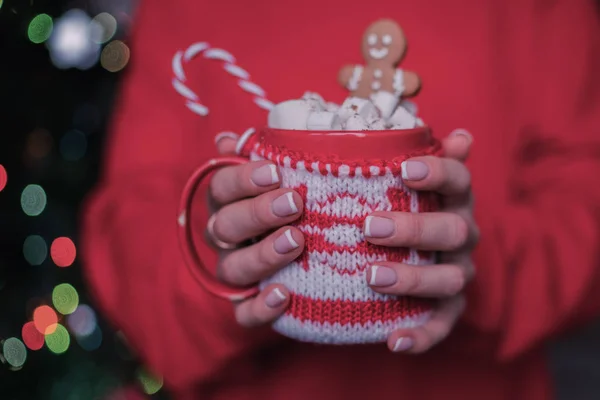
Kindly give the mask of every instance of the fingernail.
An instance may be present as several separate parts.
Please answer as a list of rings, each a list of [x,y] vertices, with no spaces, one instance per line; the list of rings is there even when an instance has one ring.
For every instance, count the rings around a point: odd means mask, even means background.
[[[385,218],[372,216],[368,216],[365,220],[364,231],[365,236],[369,237],[378,238],[384,238],[392,235],[394,231],[394,224],[392,220]]]
[[[265,302],[268,307],[275,308],[280,306],[285,302],[286,298],[286,297],[281,291],[279,288],[274,288],[265,298]]]
[[[396,283],[397,279],[396,272],[392,269],[387,267],[375,265],[371,267],[371,277],[369,283],[372,287],[373,286],[383,287],[392,285]]]
[[[401,163],[402,178],[406,180],[421,180],[425,178],[428,174],[429,170],[426,164],[422,162],[418,161],[405,161]]]
[[[450,136],[460,136],[465,138],[469,144],[473,141],[473,137],[467,130],[463,129],[455,129],[455,130],[451,132]]]
[[[409,349],[413,346],[413,341],[411,338],[407,337],[399,337],[396,341],[396,342],[392,351],[394,352],[398,352],[405,351]]]
[[[274,241],[274,247],[275,251],[279,254],[284,254],[290,252],[290,251],[299,247],[299,244],[293,239],[290,228],[280,236]]]
[[[220,140],[221,140],[224,138],[230,138],[234,140],[238,140],[239,136],[236,134],[232,132],[222,132],[216,135],[214,140],[215,144],[218,144]]]
[[[269,186],[279,182],[279,179],[276,166],[273,164],[268,164],[260,167],[251,172],[251,178],[252,182],[258,186]]]
[[[272,204],[272,209],[274,214],[280,217],[284,217],[289,216],[299,211],[294,202],[292,192],[288,192],[274,200]]]

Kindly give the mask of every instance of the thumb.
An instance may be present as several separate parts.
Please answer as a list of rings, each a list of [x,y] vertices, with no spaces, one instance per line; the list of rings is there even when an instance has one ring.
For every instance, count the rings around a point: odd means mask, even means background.
[[[473,138],[471,134],[467,131],[463,129],[457,129],[452,131],[448,137],[442,141],[442,145],[444,150],[445,157],[452,158],[461,161],[465,161],[468,157],[471,146],[473,142]]]
[[[238,135],[232,132],[221,132],[215,136],[215,144],[220,155],[228,155],[235,154],[235,150],[237,141],[239,137]]]

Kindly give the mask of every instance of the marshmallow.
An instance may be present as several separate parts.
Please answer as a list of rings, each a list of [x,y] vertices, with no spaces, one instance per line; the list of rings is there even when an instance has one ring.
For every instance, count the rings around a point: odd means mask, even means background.
[[[369,129],[372,130],[386,130],[387,128],[386,124],[384,119],[376,119],[372,121],[369,121]]]
[[[344,102],[338,112],[342,121],[344,121],[354,114],[357,114],[365,120],[369,118],[375,118],[379,117],[378,111],[375,107],[372,102],[367,99],[360,98],[354,97],[348,97]]]
[[[313,110],[309,103],[304,100],[289,100],[278,104],[273,107],[268,116],[268,125],[270,128],[281,129],[290,129],[303,130],[307,129],[307,120],[310,114]]]
[[[347,119],[344,126],[345,130],[368,130],[369,126],[366,120],[358,114],[354,114]]]
[[[391,125],[396,125],[400,127],[392,129],[410,129],[415,128],[417,124],[416,117],[414,116],[407,110],[403,107],[399,106],[391,117],[388,121]]]
[[[379,91],[371,94],[371,99],[373,103],[377,108],[380,112],[381,116],[386,119],[390,117],[394,111],[399,101],[398,97],[391,93],[386,91]]]
[[[417,114],[418,109],[416,104],[414,102],[405,99],[401,101],[399,105],[400,106],[404,108],[410,113],[414,116],[418,115]]]
[[[340,107],[338,104],[331,102],[327,102],[325,105],[326,112],[327,111],[336,113],[339,111]]]
[[[311,107],[313,110],[318,111],[324,111],[326,110],[325,103],[324,99],[318,94],[313,92],[307,92],[303,95],[302,99],[306,101]]]
[[[323,111],[313,111],[308,117],[306,124],[308,130],[341,130],[342,128],[341,122],[337,114],[331,112]]]

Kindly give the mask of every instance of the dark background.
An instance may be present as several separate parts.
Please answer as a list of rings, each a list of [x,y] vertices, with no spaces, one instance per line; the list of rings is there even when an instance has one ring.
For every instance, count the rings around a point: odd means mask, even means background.
[[[126,46],[135,4],[130,0],[51,1],[47,0],[0,1],[0,163],[7,171],[8,183],[0,193],[0,341],[15,338],[23,342],[22,328],[32,317],[34,310],[41,305],[53,306],[52,293],[56,285],[68,282],[77,291],[79,303],[95,307],[86,290],[78,261],[65,268],[58,267],[50,252],[52,242],[59,237],[71,238],[77,248],[77,217],[81,202],[96,180],[103,147],[105,131],[120,78],[126,69],[126,56],[113,51],[90,67],[61,69],[53,61],[46,43],[33,43],[28,32],[35,40],[44,34],[43,26],[30,28],[31,19],[44,12],[53,19],[56,34],[57,19],[73,8],[85,10],[91,18],[102,12],[110,13],[118,23],[116,33],[100,47],[99,52],[115,40],[121,40]],[[66,317],[59,314],[59,323],[69,329],[70,341],[67,351],[56,355],[45,345],[39,350],[26,349],[22,343],[8,348],[0,342],[0,399],[15,400],[28,399],[67,400],[118,399],[120,389],[134,384],[157,399],[167,397],[160,389],[160,377],[151,377],[132,357],[118,334],[98,314],[94,332],[88,336],[79,334]],[[600,399],[600,325],[553,345],[549,352],[561,399]],[[43,200],[22,195],[25,187],[35,183],[44,190],[47,202],[37,217],[25,214],[32,208],[42,209]],[[29,235],[39,235],[47,245],[26,246],[25,241]],[[26,353],[26,362],[15,362]]]

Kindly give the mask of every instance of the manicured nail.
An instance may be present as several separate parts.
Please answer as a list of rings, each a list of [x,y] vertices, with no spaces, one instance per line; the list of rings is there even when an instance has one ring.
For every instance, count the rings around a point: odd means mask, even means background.
[[[276,252],[280,254],[284,254],[289,252],[299,247],[299,244],[293,239],[290,228],[280,236],[274,241],[274,248]]]
[[[220,140],[224,139],[225,138],[229,138],[237,141],[239,137],[238,135],[232,132],[222,132],[216,135],[214,140],[215,144],[218,144]]]
[[[397,279],[396,273],[393,269],[383,266],[375,265],[371,267],[371,277],[369,283],[371,286],[384,287],[392,285],[396,283]]]
[[[384,238],[392,235],[395,229],[394,222],[390,219],[379,217],[372,216],[368,216],[365,220],[364,231],[365,236],[375,238]]]
[[[467,130],[463,129],[455,129],[455,130],[451,132],[450,136],[459,136],[464,137],[468,144],[469,144],[473,141],[473,137]]]
[[[298,209],[294,203],[293,196],[292,192],[288,192],[274,200],[272,204],[272,209],[274,214],[280,217],[284,217],[289,216],[298,212]]]
[[[281,291],[279,288],[274,288],[265,298],[265,302],[268,307],[275,308],[280,306],[285,302],[286,298],[286,297]]]
[[[274,184],[279,182],[279,179],[276,166],[273,164],[268,164],[260,167],[251,172],[251,178],[252,182],[258,186],[270,186]]]
[[[421,180],[427,176],[429,172],[428,166],[424,163],[419,161],[405,161],[401,163],[402,179],[414,181]]]
[[[392,351],[394,352],[398,352],[405,351],[409,349],[413,346],[413,341],[411,338],[407,337],[399,337],[396,341],[396,342]]]

